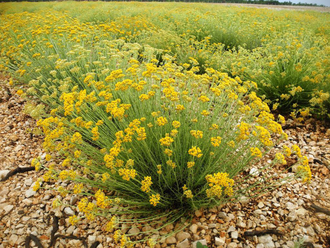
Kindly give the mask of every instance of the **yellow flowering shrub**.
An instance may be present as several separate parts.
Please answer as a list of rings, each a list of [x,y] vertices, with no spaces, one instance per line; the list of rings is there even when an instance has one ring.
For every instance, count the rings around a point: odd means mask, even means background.
[[[268,105],[255,93],[256,83],[252,81],[244,81],[239,77],[218,71],[200,63],[204,55],[198,58],[189,57],[187,63],[180,65],[176,57],[171,56],[171,52],[157,49],[144,44],[128,42],[137,40],[143,32],[153,26],[135,17],[120,20],[128,20],[127,25],[120,23],[83,23],[62,13],[50,12],[45,16],[38,12],[13,14],[0,17],[4,24],[1,28],[0,40],[4,42],[0,63],[4,69],[19,78],[25,86],[31,88],[26,93],[29,97],[37,99],[45,105],[45,112],[36,123],[44,132],[44,150],[48,153],[47,160],[59,161],[58,165],[52,164],[46,168],[37,159],[32,161],[37,170],[43,168],[47,170],[44,176],[35,183],[35,190],[42,186],[42,181],[56,180],[73,182],[71,189],[61,186],[57,190],[61,196],[76,194],[81,196],[76,205],[79,215],[70,217],[69,222],[74,226],[82,217],[92,221],[101,216],[109,220],[104,229],[113,233],[114,241],[123,246],[132,246],[135,241],[120,231],[121,225],[129,220],[126,213],[136,213],[141,222],[159,221],[164,216],[171,222],[178,220],[186,213],[204,207],[211,207],[245,194],[253,192],[253,183],[247,187],[241,187],[250,180],[240,177],[278,141],[286,136],[272,114]],[[292,146],[292,152],[303,160],[297,171],[305,178],[310,179],[310,170],[298,147]],[[284,147],[283,154],[276,155],[275,161],[285,164],[285,156],[290,156],[289,148]],[[62,204],[57,198],[53,204],[55,208]],[[295,94],[304,92],[302,88],[295,87]],[[37,19],[37,23],[30,22],[31,17]],[[196,36],[196,30],[188,35]],[[296,70],[304,70],[298,66]]]

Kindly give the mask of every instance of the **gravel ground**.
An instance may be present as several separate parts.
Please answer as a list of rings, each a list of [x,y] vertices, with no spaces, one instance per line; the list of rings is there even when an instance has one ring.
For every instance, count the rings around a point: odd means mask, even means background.
[[[196,211],[192,224],[172,237],[163,240],[155,247],[196,247],[197,240],[211,247],[221,247],[225,248],[246,247],[268,248],[275,247],[294,247],[294,242],[299,241],[305,242],[305,247],[330,247],[330,216],[325,213],[313,211],[312,203],[324,209],[330,210],[330,128],[311,120],[304,125],[297,125],[292,122],[285,126],[290,142],[298,144],[309,159],[313,175],[313,179],[309,185],[298,182],[293,182],[253,200],[243,199],[238,203],[231,203],[211,209]],[[33,184],[44,172],[30,171],[14,175],[7,180],[0,182],[0,248],[15,247],[38,247],[32,240],[28,245],[25,238],[37,237],[41,242],[40,247],[48,247],[53,240],[54,234],[59,235],[52,247],[120,247],[113,243],[112,235],[103,231],[104,220],[98,220],[92,223],[83,222],[77,226],[70,226],[67,221],[67,217],[74,214],[74,210],[68,207],[53,211],[52,202],[56,194],[50,189],[40,189],[37,193],[32,190]],[[42,149],[42,136],[36,133],[35,120],[22,112],[25,101],[18,96],[4,84],[0,84],[0,180],[10,171],[18,167],[28,167],[34,157],[45,155]],[[121,227],[124,232],[133,233],[150,227],[139,227],[134,225]],[[176,229],[176,225],[170,225],[164,230],[160,231],[160,235]],[[249,237],[246,231],[253,231]],[[67,200],[75,201],[74,196]],[[135,247],[147,247],[145,244]]]

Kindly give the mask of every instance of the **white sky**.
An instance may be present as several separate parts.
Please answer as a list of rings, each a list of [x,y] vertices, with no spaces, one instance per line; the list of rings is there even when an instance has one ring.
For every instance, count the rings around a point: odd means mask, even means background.
[[[315,4],[313,3],[320,5],[324,5],[330,7],[330,0],[289,0],[293,3],[300,3],[298,2],[305,3],[310,3]],[[290,1],[288,0],[279,0],[279,2]]]

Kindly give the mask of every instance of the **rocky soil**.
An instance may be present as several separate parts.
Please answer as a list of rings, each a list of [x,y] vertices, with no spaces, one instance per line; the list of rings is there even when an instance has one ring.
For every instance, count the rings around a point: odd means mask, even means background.
[[[231,203],[211,209],[196,211],[192,224],[172,237],[163,240],[155,247],[196,247],[197,240],[209,247],[221,247],[225,248],[246,247],[268,248],[275,247],[293,247],[299,243],[305,243],[305,247],[330,247],[330,217],[326,211],[330,209],[330,128],[311,120],[304,125],[297,125],[291,121],[285,128],[291,142],[298,144],[309,159],[313,175],[312,183],[291,182],[271,192],[252,200],[243,199],[238,203]],[[103,231],[104,222],[100,220],[91,223],[83,222],[76,226],[71,226],[66,219],[75,212],[69,207],[53,210],[52,203],[56,194],[51,189],[40,189],[37,193],[32,190],[33,184],[44,172],[29,171],[22,173],[18,173],[4,181],[0,181],[0,248],[19,247],[72,247],[120,247],[114,244],[112,235]],[[32,159],[39,156],[44,157],[45,155],[42,149],[42,136],[37,132],[35,120],[24,113],[23,109],[25,102],[5,85],[1,83],[0,92],[0,180],[6,176],[10,170],[20,167],[29,167]],[[124,232],[132,233],[139,232],[143,227],[133,226],[122,227]],[[161,234],[169,232],[175,229],[176,225],[169,225]],[[74,197],[68,200],[75,201]],[[147,247],[145,244],[138,247]]]

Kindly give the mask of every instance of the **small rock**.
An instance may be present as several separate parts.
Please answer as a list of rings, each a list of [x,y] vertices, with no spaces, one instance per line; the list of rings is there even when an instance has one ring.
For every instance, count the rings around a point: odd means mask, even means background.
[[[252,213],[256,216],[263,214],[261,213],[263,212],[259,209],[256,210]]]
[[[189,229],[190,229],[190,231],[194,234],[196,234],[198,229],[198,225],[196,224],[192,224]]]
[[[228,244],[227,247],[228,248],[236,248],[237,247],[237,243],[233,242],[232,242]]]
[[[224,212],[219,212],[218,215],[218,217],[222,219],[226,219],[227,218],[227,214]]]
[[[25,147],[23,145],[19,145],[15,147],[13,151],[16,152],[17,152],[23,149]]]
[[[230,226],[227,231],[228,233],[236,231],[236,228],[234,226]]]
[[[218,246],[224,246],[226,242],[226,241],[225,237],[219,238],[220,237],[215,237],[215,245]]]
[[[31,186],[33,182],[33,179],[31,178],[27,179],[26,179],[24,183],[25,183],[26,186]]]
[[[18,236],[15,234],[14,234],[10,236],[9,241],[9,245],[10,243],[13,247],[17,242],[18,240]]]
[[[246,226],[246,224],[240,219],[239,218],[236,224],[236,226],[240,227],[241,228],[245,228]]]
[[[287,202],[286,204],[286,208],[291,211],[292,210],[296,209],[297,207],[298,206],[290,202]]]
[[[71,226],[67,229],[66,233],[70,235],[74,232],[75,228],[75,226]]]
[[[179,232],[176,236],[176,238],[179,242],[185,239],[189,239],[191,236],[188,232],[184,232],[183,231]]]
[[[177,248],[189,248],[190,247],[188,239],[186,239],[184,240],[177,245]]]
[[[233,239],[237,239],[238,237],[238,232],[237,231],[233,231],[232,233],[231,231],[231,238]]]
[[[8,205],[3,208],[3,209],[5,212],[5,214],[9,213],[14,207],[13,205]]]
[[[25,197],[28,198],[29,198],[35,195],[36,193],[36,191],[35,191],[31,188],[29,189],[25,192]]]
[[[197,217],[201,217],[203,213],[202,211],[198,210],[195,211],[195,216]]]
[[[96,236],[91,235],[89,236],[88,237],[88,243],[92,244],[93,243],[96,241]]]
[[[70,205],[75,205],[76,204],[78,200],[77,196],[73,195],[70,200]]]
[[[297,219],[297,215],[295,211],[291,211],[288,216],[288,220],[291,221],[291,222],[296,220]]]
[[[308,211],[303,208],[300,208],[296,210],[296,214],[299,215],[305,215],[307,212]]]
[[[0,173],[0,180],[4,178],[10,171],[11,170],[1,170]]]
[[[65,207],[64,209],[64,213],[67,215],[71,216],[75,215],[75,212],[69,207]]]
[[[316,223],[314,223],[314,228],[317,233],[320,234],[322,231],[321,227]]]
[[[243,204],[245,204],[249,202],[251,200],[249,198],[245,196],[242,196],[238,198],[239,202]]]
[[[307,234],[311,236],[315,236],[316,234],[312,226],[308,226],[310,227],[307,227]]]
[[[252,167],[249,173],[250,175],[257,176],[259,175],[259,173],[258,169],[253,167],[253,169]]]
[[[23,203],[27,205],[31,205],[32,204],[32,200],[28,199],[26,199],[22,200]]]
[[[256,248],[264,248],[264,244],[257,244]]]
[[[260,208],[260,209],[264,207],[264,203],[263,202],[259,202],[258,204],[258,208]]]
[[[136,226],[133,226],[128,232],[129,234],[136,235],[140,233],[139,227],[138,229]]]
[[[177,241],[175,237],[173,236],[169,237],[168,237],[165,242],[168,244],[176,244]]]

